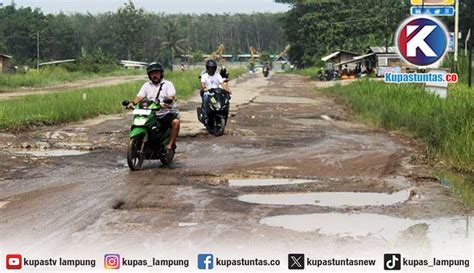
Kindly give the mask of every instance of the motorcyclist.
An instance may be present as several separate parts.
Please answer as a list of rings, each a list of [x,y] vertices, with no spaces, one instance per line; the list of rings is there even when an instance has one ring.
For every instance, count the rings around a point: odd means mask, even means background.
[[[217,69],[217,64],[215,60],[208,60],[206,63],[206,72],[201,77],[201,94],[203,101],[202,109],[203,119],[205,121],[207,120],[208,114],[209,103],[212,96],[212,94],[208,91],[219,88],[224,90],[230,93],[229,90],[225,89],[223,84],[224,80],[220,74],[216,73]]]
[[[223,79],[228,79],[229,77],[229,73],[227,73],[227,70],[225,66],[222,66],[220,70],[220,74]]]
[[[270,64],[266,63],[263,65],[263,71],[267,71],[267,73],[270,69],[269,65]]]
[[[129,104],[128,108],[133,108],[134,105],[138,103],[144,98],[161,104],[162,109],[157,112],[157,121],[160,128],[171,128],[170,140],[166,148],[167,152],[174,151],[177,137],[179,133],[180,127],[179,112],[173,108],[176,97],[176,91],[172,82],[164,79],[164,69],[161,63],[154,62],[147,65],[147,72],[149,81],[144,84],[138,93],[137,96],[133,102]]]

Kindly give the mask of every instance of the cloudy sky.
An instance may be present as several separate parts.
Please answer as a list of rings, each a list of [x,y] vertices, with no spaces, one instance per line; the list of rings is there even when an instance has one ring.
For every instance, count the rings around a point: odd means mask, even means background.
[[[206,12],[213,13],[221,13],[228,12],[232,13],[241,12],[247,13],[256,12],[276,12],[289,10],[287,5],[274,3],[274,0],[135,0],[132,2],[150,12],[181,13],[202,13]],[[37,7],[46,13],[56,13],[61,11],[66,12],[87,12],[96,13],[101,12],[114,11],[128,0],[15,0],[16,6],[24,6]],[[13,0],[0,0],[5,5],[9,5]]]

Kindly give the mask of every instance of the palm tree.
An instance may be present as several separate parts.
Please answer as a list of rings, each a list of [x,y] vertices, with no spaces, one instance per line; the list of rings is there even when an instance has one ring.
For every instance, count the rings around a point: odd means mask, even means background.
[[[164,33],[164,37],[162,37],[163,43],[162,41],[161,47],[162,49],[166,49],[170,51],[171,53],[171,69],[173,68],[172,67],[175,56],[176,53],[180,53],[184,52],[184,48],[183,46],[187,41],[187,39],[183,39],[179,37],[178,32],[178,23],[175,21],[168,21],[163,27]]]

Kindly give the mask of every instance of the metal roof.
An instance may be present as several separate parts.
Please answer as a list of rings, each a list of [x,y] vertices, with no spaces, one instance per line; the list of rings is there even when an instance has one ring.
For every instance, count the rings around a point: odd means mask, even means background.
[[[341,50],[337,51],[333,53],[322,58],[320,59],[325,62],[326,62],[342,53],[346,53],[352,55],[357,56],[360,54],[353,52],[344,50]]]
[[[66,60],[62,60],[49,62],[39,63],[39,66],[48,65],[56,64],[60,64],[72,62],[75,62],[75,59],[68,59]]]
[[[4,54],[0,54],[0,56],[11,59],[12,57],[12,56]]]
[[[122,60],[119,62],[123,65],[148,65],[148,63],[144,62],[135,61],[127,60]]]
[[[387,53],[386,51],[386,47],[382,47],[374,46],[375,47],[370,47],[370,49],[367,53],[372,52],[376,54]],[[391,54],[397,53],[397,51],[396,47],[388,47],[388,53],[393,53]]]
[[[331,59],[335,57],[341,53],[338,51],[336,52],[335,52],[320,59],[325,62],[326,62]]]
[[[369,53],[364,55],[358,56],[353,58],[353,60],[350,60],[346,61],[336,64],[337,66],[346,64],[355,62],[360,61],[364,59],[372,56],[376,54],[374,53]]]

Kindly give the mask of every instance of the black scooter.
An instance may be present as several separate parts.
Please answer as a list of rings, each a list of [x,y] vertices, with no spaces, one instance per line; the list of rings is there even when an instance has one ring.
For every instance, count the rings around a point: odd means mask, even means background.
[[[230,96],[228,92],[222,89],[212,89],[208,91],[211,95],[210,101],[208,105],[208,109],[207,111],[208,115],[207,120],[204,120],[203,115],[202,109],[203,105],[197,108],[197,113],[198,119],[206,128],[210,133],[216,136],[222,136],[224,133],[228,118],[230,105]]]

